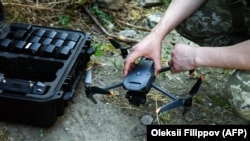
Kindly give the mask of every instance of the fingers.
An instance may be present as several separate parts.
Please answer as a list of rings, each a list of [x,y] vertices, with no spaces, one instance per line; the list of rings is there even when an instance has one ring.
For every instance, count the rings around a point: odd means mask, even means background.
[[[161,63],[160,59],[161,61],[160,57],[158,58],[153,60],[154,62],[155,76],[157,76],[160,71],[162,67]]]
[[[123,75],[124,77],[127,76],[127,75],[129,72],[130,71],[134,68],[136,64],[135,61],[138,59],[136,58],[143,57],[138,54],[136,53],[138,52],[134,52],[130,54],[129,55],[125,60],[124,63],[124,68]],[[155,75],[157,75],[161,69],[162,65],[161,67],[161,61],[160,57],[161,59],[160,55],[159,57],[153,60],[154,62]]]
[[[171,71],[170,69],[171,73],[180,73],[181,72],[180,69],[176,68],[175,64],[174,66],[173,64],[171,67]]]
[[[136,52],[129,54],[125,60],[124,63],[123,75],[124,77],[127,76],[128,72],[132,70],[134,68],[136,59],[140,57]]]
[[[136,60],[141,57],[143,56],[149,59],[152,59],[154,62],[155,75],[157,75],[161,69],[161,50],[153,49],[152,48],[152,47],[148,49],[145,49],[145,45],[139,46],[141,45],[134,45],[136,46],[132,47],[130,54],[127,57],[124,62],[124,66],[123,75],[126,76],[128,76],[127,75],[135,65]]]
[[[189,75],[192,76],[194,74],[195,70],[195,68],[193,67],[185,67],[183,63],[183,66],[178,65],[178,63],[174,63],[174,59],[172,57],[171,59],[168,63],[169,66],[171,66],[171,70],[169,70],[173,73],[179,73],[185,71],[189,71]]]
[[[192,75],[193,74],[196,67],[195,63],[195,53],[197,48],[195,48],[191,46],[184,44],[176,44],[173,48],[172,52],[171,53],[171,60],[167,63],[171,66],[171,72],[173,73],[177,73],[185,71],[190,71],[190,75]]]
[[[168,60],[168,65],[171,66],[173,66],[173,60],[172,58],[169,62]]]
[[[170,69],[171,73],[177,73],[181,72],[180,66],[179,68],[178,66],[175,62],[175,57],[173,51],[172,51],[171,55],[171,59],[172,60],[168,61],[168,65],[171,66],[171,71]]]
[[[124,77],[128,75],[127,74],[135,67],[135,62],[130,63],[126,63],[126,62],[125,60],[124,66],[123,75]]]

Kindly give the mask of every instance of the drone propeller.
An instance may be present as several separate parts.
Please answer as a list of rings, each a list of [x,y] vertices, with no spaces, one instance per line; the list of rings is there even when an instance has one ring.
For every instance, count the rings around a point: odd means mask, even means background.
[[[86,85],[90,85],[92,81],[92,69],[90,68],[89,67],[86,71],[84,83]]]
[[[107,37],[107,38],[110,42],[116,49],[120,49],[121,53],[121,54],[124,60],[126,58],[128,54],[128,49],[130,48],[126,48],[121,45],[118,41],[111,37]]]
[[[93,95],[96,94],[112,95],[113,95],[113,92],[96,86],[91,86],[92,76],[92,69],[90,68],[88,69],[87,70],[84,82],[85,87],[85,91],[86,95],[93,103],[97,104],[97,102],[94,98]]]
[[[204,80],[203,76],[200,76],[200,77],[192,88],[189,92],[189,95],[193,97],[198,91],[200,87],[203,80]]]
[[[163,106],[157,109],[156,112],[158,114],[171,109],[181,106],[184,106],[184,109],[183,114],[185,114],[187,110],[189,110],[192,105],[192,98],[198,91],[200,87],[203,80],[203,79],[202,75],[197,81],[190,91],[189,92],[189,96],[187,98],[183,98],[179,99],[179,98],[175,100],[169,104]]]
[[[172,102],[169,104],[163,106],[157,109],[156,111],[157,115],[159,113],[161,113],[168,110],[173,109],[180,106],[183,106],[184,102],[184,99],[176,99],[176,100]]]

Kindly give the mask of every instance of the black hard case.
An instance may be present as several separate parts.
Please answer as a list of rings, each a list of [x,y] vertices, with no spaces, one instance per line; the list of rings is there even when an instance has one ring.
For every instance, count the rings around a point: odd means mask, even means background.
[[[10,25],[11,30],[7,37],[0,40],[0,73],[4,74],[4,78],[0,78],[2,80],[0,86],[4,84],[4,79],[14,80],[14,83],[8,86],[7,90],[0,91],[0,121],[16,122],[26,124],[43,127],[51,127],[59,116],[64,115],[64,109],[67,105],[68,102],[74,94],[77,86],[83,74],[83,71],[89,61],[91,54],[87,52],[90,48],[91,37],[87,34],[83,32],[56,28],[24,24],[15,23]],[[68,55],[62,55],[55,53],[56,51],[47,54],[41,53],[41,46],[48,46],[52,44],[53,40],[57,40],[56,36],[50,37],[50,35],[42,35],[37,31],[44,31],[48,33],[55,33],[67,35],[71,35],[71,39],[67,39],[65,35],[61,40],[61,44],[62,46],[56,46],[55,50],[59,50],[60,47],[68,45],[62,45],[62,42],[68,42],[72,41],[74,45],[70,44],[69,45],[71,49],[66,54]],[[40,82],[46,86],[46,89],[43,94],[38,94],[31,92],[24,93],[23,90],[31,82]],[[27,51],[27,44],[31,42],[41,45],[38,51],[34,52]],[[19,40],[26,42],[22,49],[16,49],[17,43]],[[22,35],[14,35],[16,34],[20,34],[18,28],[23,28],[28,31]],[[36,35],[43,39],[43,41],[36,40]],[[5,40],[11,41],[6,48]],[[47,37],[50,41],[50,43],[45,41]],[[16,91],[20,88],[20,92]],[[20,83],[24,83],[21,86]]]

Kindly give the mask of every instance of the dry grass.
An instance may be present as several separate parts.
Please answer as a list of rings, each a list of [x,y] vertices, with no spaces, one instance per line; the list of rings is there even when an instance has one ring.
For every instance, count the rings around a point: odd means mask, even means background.
[[[80,30],[84,30],[88,29],[87,22],[86,18],[82,17],[82,13],[80,12],[79,7],[80,6],[86,3],[87,2],[77,2],[66,0],[45,0],[41,2],[37,0],[35,1],[28,0],[24,1],[6,0],[2,1],[2,2],[5,8],[6,14],[6,21],[11,22],[21,22],[38,25],[48,26],[59,27],[65,27],[66,26],[61,24],[60,17],[68,17],[70,21],[66,28],[76,29]]]
[[[35,0],[24,0],[20,1],[14,0],[3,0],[2,2],[5,8],[6,14],[6,20],[9,22],[20,22],[32,24],[45,26],[60,27],[78,30],[92,33],[96,35],[96,31],[93,27],[92,21],[89,17],[84,10],[83,5],[93,5],[93,0],[45,0],[41,1]],[[139,32],[144,31],[148,32],[150,30],[143,27],[137,26],[135,25],[143,19],[150,13],[156,11],[158,7],[154,9],[144,9],[138,5],[138,0],[132,1],[127,2],[123,8],[118,11],[114,11],[106,9],[99,9],[108,15],[112,17],[111,25],[115,25],[110,28],[109,25],[102,24],[111,34],[115,34],[120,31],[127,28],[134,29]],[[66,26],[62,24],[62,18],[68,18],[69,21]],[[99,17],[97,17],[101,15],[95,15],[100,22],[103,20]]]

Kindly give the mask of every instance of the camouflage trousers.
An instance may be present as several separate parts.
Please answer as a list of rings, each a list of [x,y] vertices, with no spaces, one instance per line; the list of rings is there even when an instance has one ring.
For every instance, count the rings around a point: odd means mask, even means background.
[[[230,12],[227,6],[226,0],[208,0],[199,10],[194,13],[187,19],[176,28],[176,31],[188,39],[202,46],[224,46],[231,45],[250,39],[248,35],[239,35],[231,34],[232,26],[232,20]],[[238,112],[240,116],[250,121],[250,71],[244,71],[236,70],[230,77],[227,82],[226,87],[228,93],[229,101],[233,108]]]

